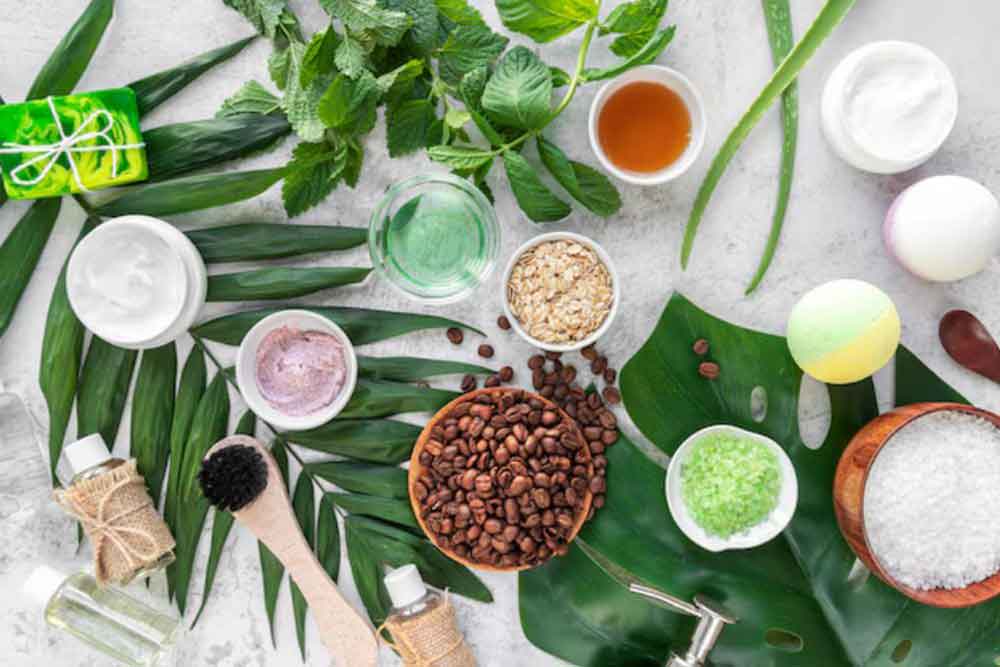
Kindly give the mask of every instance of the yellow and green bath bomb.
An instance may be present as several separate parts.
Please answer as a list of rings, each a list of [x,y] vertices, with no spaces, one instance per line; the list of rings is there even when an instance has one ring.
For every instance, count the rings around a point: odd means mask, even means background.
[[[895,307],[889,296],[875,286],[861,280],[843,279],[823,284],[806,293],[793,308],[787,325],[787,341],[793,358],[803,371],[816,379],[829,384],[845,384],[859,381],[873,374],[891,359],[900,341],[901,324]]]

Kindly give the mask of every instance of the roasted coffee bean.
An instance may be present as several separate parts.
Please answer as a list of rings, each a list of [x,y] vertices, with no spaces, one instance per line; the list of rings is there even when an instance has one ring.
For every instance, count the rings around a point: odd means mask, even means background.
[[[551,351],[546,351],[544,354],[545,358],[552,361],[559,360],[563,354],[561,352]]]
[[[598,353],[593,345],[588,345],[581,349],[580,353],[586,360],[591,361],[595,360],[599,356]]]
[[[446,332],[447,339],[453,344],[458,345],[462,343],[464,339],[464,334],[461,329],[456,327],[448,328]]]
[[[699,356],[705,356],[709,351],[710,347],[709,343],[706,339],[702,338],[695,341],[692,347],[694,353]]]
[[[603,377],[606,383],[610,384],[614,384],[617,378],[617,371],[612,368],[606,368],[603,374]]]
[[[604,371],[607,367],[607,361],[605,357],[599,357],[591,362],[591,370],[593,374],[598,376],[602,375]]]
[[[577,375],[577,371],[575,367],[571,365],[566,365],[560,372],[560,377],[562,381],[567,384],[573,383]]]
[[[698,367],[698,373],[703,377],[710,380],[714,380],[718,378],[720,374],[720,367],[717,363],[711,362],[701,362]]]
[[[545,356],[537,354],[530,357],[527,363],[528,369],[534,370],[541,369],[545,364]]]
[[[603,398],[611,405],[616,405],[621,403],[621,396],[620,392],[617,388],[608,386],[610,387],[605,387],[602,393]]]
[[[497,318],[497,326],[502,330],[507,330],[511,329],[511,324],[509,320],[505,315],[502,315]]]
[[[481,344],[477,350],[478,355],[484,358],[492,358],[495,352],[493,346],[486,344]]]
[[[544,374],[543,369],[537,368],[532,371],[532,385],[534,389],[539,390],[544,386]]]
[[[492,375],[487,378],[484,384],[485,387],[490,388],[496,387],[500,386],[501,382],[501,378],[497,375]]]
[[[513,368],[509,366],[505,366],[500,369],[498,375],[500,380],[505,383],[509,382],[513,379],[514,373]]]
[[[612,429],[617,427],[617,419],[611,411],[607,410],[602,410],[597,416],[601,426],[607,429]]]
[[[507,489],[507,494],[510,496],[519,496],[532,488],[532,479],[525,475],[519,475],[514,477]]]
[[[503,523],[499,520],[494,518],[490,518],[484,523],[483,528],[487,534],[494,535],[500,533],[503,529]]]

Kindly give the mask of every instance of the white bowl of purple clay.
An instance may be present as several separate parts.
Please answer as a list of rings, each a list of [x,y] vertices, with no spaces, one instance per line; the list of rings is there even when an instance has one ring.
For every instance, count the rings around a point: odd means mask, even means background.
[[[243,397],[251,411],[264,421],[281,430],[299,431],[318,427],[328,422],[344,409],[355,389],[357,378],[357,359],[350,339],[338,325],[324,317],[306,310],[284,310],[272,314],[259,321],[243,338],[237,355],[236,376]]]

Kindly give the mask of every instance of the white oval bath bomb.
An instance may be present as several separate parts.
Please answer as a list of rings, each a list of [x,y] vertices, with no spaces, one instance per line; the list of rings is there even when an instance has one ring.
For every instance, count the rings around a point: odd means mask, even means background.
[[[1000,247],[1000,204],[990,190],[970,179],[953,175],[945,175],[928,178],[911,185],[898,196],[889,211],[884,226],[884,237],[889,250],[906,269],[925,280],[943,282],[960,280],[982,271]]]

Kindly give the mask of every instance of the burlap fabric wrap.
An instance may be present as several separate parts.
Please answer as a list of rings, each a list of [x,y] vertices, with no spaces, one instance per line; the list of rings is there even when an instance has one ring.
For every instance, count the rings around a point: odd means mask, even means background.
[[[391,633],[394,642],[389,644],[401,657],[406,667],[475,667],[476,663],[473,655],[457,626],[454,608],[446,595],[441,604],[427,613],[412,618],[390,618],[381,626]],[[381,627],[377,634],[382,639]]]
[[[82,480],[66,489],[55,491],[56,501],[69,513],[80,521],[91,543],[94,556],[95,577],[99,583],[126,583],[134,578],[137,572],[149,566],[175,547],[175,541],[169,529],[157,511],[148,493],[144,479],[136,470],[136,462],[132,460],[92,479]]]

